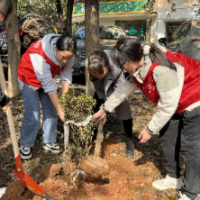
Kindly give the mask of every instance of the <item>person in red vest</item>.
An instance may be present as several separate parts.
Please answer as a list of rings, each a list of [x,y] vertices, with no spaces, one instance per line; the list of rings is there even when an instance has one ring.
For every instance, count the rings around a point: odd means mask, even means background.
[[[5,23],[8,17],[12,11],[13,7],[11,1],[9,0],[0,0],[0,23]],[[3,91],[0,91],[0,105],[3,111],[3,112],[7,112],[6,111],[8,107],[8,106],[12,106],[13,105],[10,99],[7,95],[5,95]]]
[[[23,55],[20,61],[18,69],[18,74],[19,84],[24,103],[24,117],[22,121],[20,143],[21,144],[20,151],[22,159],[30,159],[32,156],[31,149],[34,145],[40,122],[40,101],[42,105],[43,119],[43,148],[52,152],[53,153],[59,153],[62,151],[56,142],[57,132],[56,133],[57,127],[58,115],[63,122],[65,121],[64,117],[64,113],[59,102],[57,91],[57,85],[54,80],[54,76],[60,72],[60,76],[62,87],[62,92],[68,92],[72,79],[73,56],[76,51],[76,42],[70,34],[61,35],[57,34],[48,34],[44,38],[33,43],[31,45]]]
[[[159,133],[160,141],[166,162],[166,168],[167,174],[165,178],[161,180],[154,181],[152,185],[159,190],[163,190],[171,188],[180,189],[183,185],[183,193],[180,193],[179,200],[198,199],[198,193],[200,193],[200,63],[184,55],[166,50],[165,48],[150,44],[142,46],[138,40],[126,37],[119,40],[113,49],[112,56],[113,62],[119,67],[129,72],[132,77],[132,83],[125,83],[120,85],[108,99],[99,111],[93,115],[94,119],[98,122],[107,112],[110,112],[130,95],[138,88],[152,101],[157,104],[157,111],[150,121],[140,133],[139,138],[141,143],[145,143],[154,135]],[[185,163],[184,185],[180,174],[179,159],[179,151],[182,155]]]

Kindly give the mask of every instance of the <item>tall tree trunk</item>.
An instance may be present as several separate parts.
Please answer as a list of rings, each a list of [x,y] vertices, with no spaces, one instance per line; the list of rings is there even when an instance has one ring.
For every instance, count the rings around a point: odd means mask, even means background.
[[[151,15],[147,15],[148,17],[146,21],[146,42],[150,42],[151,26],[151,19],[149,19],[149,16]]]
[[[18,82],[18,71],[17,73],[18,65],[20,60],[21,52],[21,48],[19,34],[18,26],[17,9],[17,0],[11,0],[13,6],[13,10],[8,19],[6,23],[7,40],[8,46],[8,82],[9,80],[8,89],[8,94],[11,98],[12,97],[19,95],[20,92]]]
[[[73,8],[74,0],[68,0],[67,7],[67,11],[66,26],[66,31],[72,34],[72,18]]]
[[[57,12],[60,16],[61,15],[63,14],[63,11],[60,0],[56,0],[56,4]]]
[[[86,54],[86,58],[88,58],[89,54],[96,49],[100,49],[99,29],[99,0],[86,0],[85,3],[85,42]],[[86,94],[89,96],[93,96],[94,92],[94,87],[92,82],[88,79],[88,75],[87,68],[86,69]]]
[[[63,10],[60,0],[56,0],[56,4],[55,2],[57,11],[61,24],[62,24],[62,29],[64,25],[63,20]]]

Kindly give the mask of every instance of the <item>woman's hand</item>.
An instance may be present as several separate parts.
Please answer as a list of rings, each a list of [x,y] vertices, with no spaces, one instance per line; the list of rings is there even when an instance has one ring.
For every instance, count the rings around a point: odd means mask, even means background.
[[[148,132],[147,133],[146,129],[144,129],[139,133],[141,134],[137,137],[140,139],[140,143],[146,143],[150,138],[151,140],[152,135]]]
[[[64,117],[64,113],[60,104],[59,101],[57,92],[53,92],[55,93],[51,93],[49,96],[51,100],[51,102],[52,102],[54,106],[61,121],[64,122],[66,121]]]
[[[93,119],[94,119],[96,123],[99,123],[100,120],[104,118],[104,123],[105,123],[107,115],[106,114],[106,113],[102,107],[103,106],[101,106],[99,111],[97,112],[93,115]]]
[[[6,113],[6,111],[8,107],[13,105],[14,104],[10,101],[6,106],[2,107],[3,112]]]
[[[63,122],[67,121],[65,119],[64,113],[62,109],[61,108],[58,112],[58,115],[61,121]]]

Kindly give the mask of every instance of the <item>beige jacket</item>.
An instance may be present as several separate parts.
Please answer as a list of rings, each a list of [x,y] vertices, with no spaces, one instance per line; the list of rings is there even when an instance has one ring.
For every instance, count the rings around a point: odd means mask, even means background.
[[[172,70],[167,67],[163,66],[158,66],[154,69],[153,74],[154,81],[156,82],[156,86],[160,97],[159,101],[157,105],[157,112],[153,116],[150,122],[146,126],[149,131],[153,134],[155,134],[159,132],[170,119],[177,109],[182,90],[184,78],[184,69],[180,64],[175,64],[177,68],[177,71]],[[105,109],[110,112],[121,102],[133,93],[137,89],[137,85],[133,82],[125,82],[124,84],[120,85],[105,103]],[[149,56],[145,56],[145,62],[144,66],[134,73],[133,75],[139,82],[143,83],[143,79],[147,74],[152,63]],[[144,45],[144,54],[149,54],[150,45]],[[198,102],[185,109],[190,110],[199,105],[200,105],[200,102]],[[164,53],[166,50],[164,47],[158,46]]]

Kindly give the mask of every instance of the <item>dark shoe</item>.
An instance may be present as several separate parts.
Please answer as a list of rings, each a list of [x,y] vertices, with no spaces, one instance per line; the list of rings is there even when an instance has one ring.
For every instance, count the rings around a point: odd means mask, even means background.
[[[132,139],[127,137],[126,140],[126,156],[131,157],[135,156],[134,155],[134,145]]]
[[[32,157],[31,148],[30,147],[26,147],[22,146],[20,148],[20,152],[21,158],[24,160],[33,158]]]

